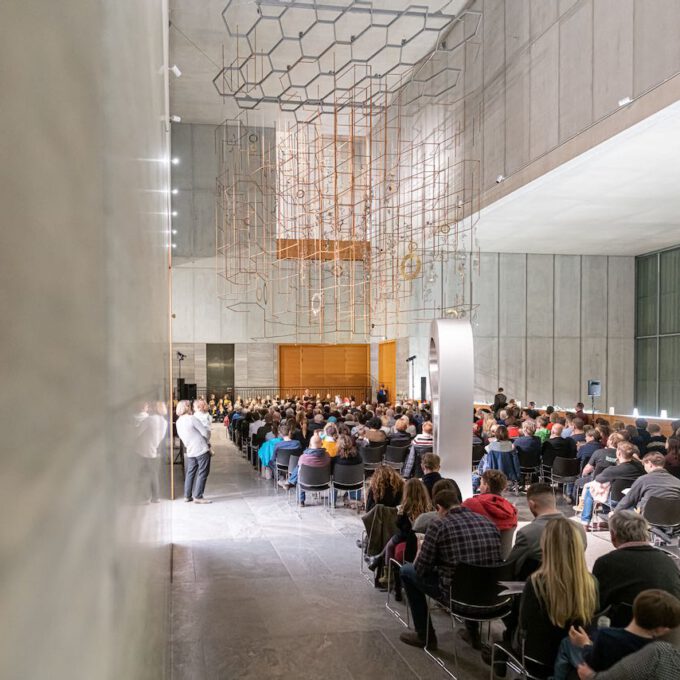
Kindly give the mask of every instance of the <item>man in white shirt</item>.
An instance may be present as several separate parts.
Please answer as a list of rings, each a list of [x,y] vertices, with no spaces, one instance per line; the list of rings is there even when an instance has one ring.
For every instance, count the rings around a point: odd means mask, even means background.
[[[178,417],[176,424],[177,433],[186,448],[186,455],[185,502],[194,501],[199,504],[212,502],[203,498],[204,489],[210,469],[210,458],[209,431],[198,418],[193,416],[191,402],[186,399],[178,403],[176,410]],[[194,490],[194,479],[196,483]]]

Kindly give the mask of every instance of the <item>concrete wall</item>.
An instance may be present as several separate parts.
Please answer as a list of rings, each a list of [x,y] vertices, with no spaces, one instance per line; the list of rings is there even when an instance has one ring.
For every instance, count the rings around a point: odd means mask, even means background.
[[[140,401],[167,397],[168,201],[169,184],[165,78],[167,10],[162,0],[139,3],[44,2],[11,0],[0,5],[0,55],[3,65],[3,124],[0,128],[0,203],[3,207],[3,226],[0,230],[0,308],[3,330],[0,404],[8,425],[4,428],[1,561],[0,677],[10,680],[43,678],[62,679],[166,678],[170,549],[170,502],[145,506],[148,489],[133,448],[133,418]],[[163,479],[162,494],[167,499],[170,485]]]
[[[464,278],[446,278],[445,301],[460,296],[469,307],[475,345],[475,400],[491,400],[500,384],[510,396],[526,401],[570,407],[577,401],[586,399],[588,378],[602,380],[602,397],[595,403],[598,408],[613,406],[621,413],[633,412],[635,267],[633,257],[481,253],[479,268],[466,261]],[[419,396],[421,375],[429,378],[429,322],[417,322],[403,314],[388,326],[388,333],[398,334],[397,389],[399,394],[411,393],[411,381],[406,357],[414,355],[415,395]],[[435,304],[439,304],[440,291],[434,291]]]
[[[598,408],[615,407],[618,413],[631,413],[633,405],[634,315],[635,275],[634,258],[623,257],[540,255],[482,253],[481,272],[473,278],[472,303],[478,306],[473,324],[475,340],[475,399],[490,400],[500,384],[508,394],[524,401],[533,400],[540,404],[553,404],[571,407],[578,400],[586,401],[588,378],[602,380],[602,398],[595,403]]]
[[[465,78],[461,79],[460,94],[465,98],[466,124],[470,137],[474,131],[481,132],[481,137],[466,140],[468,151],[474,151],[482,161],[483,190],[495,189],[495,178],[500,174],[509,177],[600,120],[617,112],[619,99],[640,97],[680,71],[680,46],[675,29],[680,23],[680,4],[672,0],[477,0],[471,8],[483,12],[482,29],[465,47]]]

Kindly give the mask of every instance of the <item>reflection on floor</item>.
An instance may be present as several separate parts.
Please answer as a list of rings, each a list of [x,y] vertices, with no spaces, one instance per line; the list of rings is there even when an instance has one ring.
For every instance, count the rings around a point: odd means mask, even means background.
[[[186,504],[180,499],[173,503],[173,539],[174,545],[172,647],[173,680],[266,679],[340,677],[351,679],[420,678],[436,679],[449,677],[420,650],[403,645],[398,638],[404,627],[385,607],[385,595],[374,589],[359,572],[360,553],[355,543],[363,528],[355,512],[339,508],[333,516],[316,504],[297,510],[287,502],[285,492],[275,492],[272,482],[260,479],[226,438],[223,427],[214,426],[213,437],[214,459],[205,496],[213,499],[213,505]],[[457,639],[461,679],[489,678],[489,669],[472,649]],[[442,658],[453,668],[453,633],[446,617],[435,616]],[[589,535],[588,563],[611,548],[607,534]],[[510,496],[510,500],[520,507],[520,520],[530,520],[524,499]]]

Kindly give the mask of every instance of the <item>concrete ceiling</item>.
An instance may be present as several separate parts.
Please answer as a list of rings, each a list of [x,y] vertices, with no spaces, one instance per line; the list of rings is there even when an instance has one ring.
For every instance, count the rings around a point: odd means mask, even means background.
[[[385,73],[399,60],[414,64],[436,46],[438,37],[437,28],[448,23],[434,14],[440,10],[448,17],[456,14],[466,5],[466,0],[434,0],[416,5],[410,0],[374,0],[363,4],[390,13],[369,18],[364,14],[345,15],[337,24],[313,24],[313,17],[334,17],[333,12],[314,12],[305,5],[347,7],[352,0],[295,0],[297,7],[290,9],[290,0],[266,0],[261,7],[264,17],[258,18],[258,3],[254,0],[170,0],[170,62],[178,65],[182,72],[181,78],[170,77],[170,113],[181,117],[182,122],[216,124],[238,115],[240,110],[231,97],[221,98],[212,81],[224,66],[230,66],[238,56],[242,58],[250,52],[249,42],[257,46],[257,51],[271,51],[271,66],[283,71],[300,56],[300,40],[286,38],[274,48],[281,34],[291,36],[302,33],[305,53],[303,61],[293,68],[295,82],[314,82],[308,89],[315,97],[328,83],[328,70],[342,61],[352,50],[352,58],[369,57],[373,73]],[[275,104],[261,104],[248,115],[250,123],[272,125],[284,116]],[[403,16],[394,21],[393,13],[412,8],[411,12],[422,13],[426,7],[431,16],[428,30],[423,32],[423,16]],[[226,19],[232,33],[244,33],[257,21],[258,26],[247,39],[231,37],[221,13],[227,8]],[[327,50],[334,35],[341,41],[357,34],[352,46],[340,46]],[[381,54],[371,57],[375,44],[402,44],[399,48],[383,50]],[[275,73],[262,87],[275,93],[280,76]],[[269,68],[269,61],[261,59],[254,71],[261,71],[263,62]],[[280,21],[274,17],[286,10]],[[374,23],[366,29],[366,21]]]
[[[499,200],[482,211],[477,231],[480,247],[483,251],[572,254],[636,255],[680,244],[680,101],[672,105]]]

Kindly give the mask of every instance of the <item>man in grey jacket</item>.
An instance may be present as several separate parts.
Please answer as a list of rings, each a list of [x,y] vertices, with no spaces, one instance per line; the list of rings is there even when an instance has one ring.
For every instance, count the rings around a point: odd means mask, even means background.
[[[513,548],[508,558],[507,562],[514,562],[516,575],[528,576],[523,570],[535,568],[542,562],[542,554],[540,545],[542,535],[549,521],[556,518],[560,518],[564,516],[557,508],[554,494],[550,485],[542,483],[534,483],[527,490],[527,498],[528,506],[535,519],[525,526],[517,531]],[[586,533],[584,529],[579,527],[582,534],[584,551],[587,544]],[[526,561],[533,561],[533,565]]]
[[[649,498],[654,497],[669,499],[680,499],[680,480],[664,469],[665,457],[662,453],[654,452],[645,455],[642,460],[646,473],[635,480],[632,484],[629,491],[617,505],[616,510],[636,508],[642,509]]]

